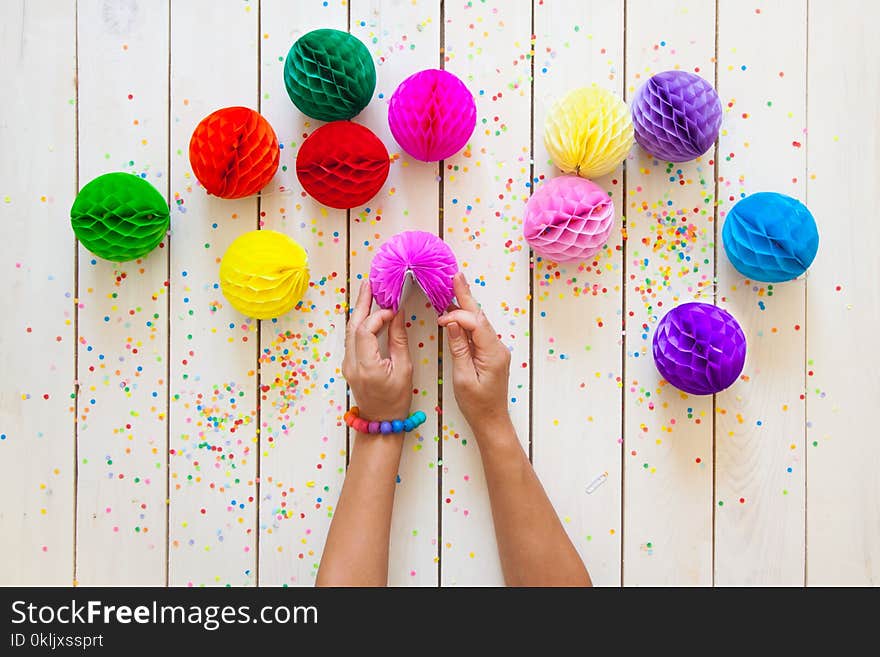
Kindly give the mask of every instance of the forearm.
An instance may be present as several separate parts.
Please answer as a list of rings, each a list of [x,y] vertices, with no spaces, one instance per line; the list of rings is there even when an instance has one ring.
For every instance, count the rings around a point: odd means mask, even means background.
[[[476,434],[480,450],[489,493],[500,559],[506,583],[511,586],[590,586],[591,581],[581,559],[571,542],[525,453],[520,445],[512,424],[508,418],[501,422],[484,425]]]
[[[358,433],[355,438],[349,465],[328,535],[316,581],[316,586],[387,586],[388,551],[393,503],[399,464],[403,445],[403,435],[365,435]]]

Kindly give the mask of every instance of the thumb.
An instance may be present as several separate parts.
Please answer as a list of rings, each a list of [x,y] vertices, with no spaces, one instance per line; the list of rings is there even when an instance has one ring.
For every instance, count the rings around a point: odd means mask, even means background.
[[[390,323],[388,334],[388,349],[392,362],[398,363],[408,361],[410,358],[408,342],[408,336],[405,328],[403,311],[398,311]]]
[[[449,348],[452,359],[454,373],[461,374],[467,374],[472,373],[474,369],[470,344],[466,333],[458,323],[451,322],[445,326]]]

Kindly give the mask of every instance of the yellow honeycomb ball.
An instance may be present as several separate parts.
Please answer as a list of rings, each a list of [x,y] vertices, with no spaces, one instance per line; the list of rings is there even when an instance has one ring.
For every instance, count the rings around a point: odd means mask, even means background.
[[[634,132],[630,112],[625,102],[613,93],[600,87],[594,86],[575,89],[553,104],[545,120],[544,142],[550,156],[555,165],[566,173],[574,173],[587,179],[609,174],[625,159],[634,141]]]
[[[235,239],[223,255],[219,273],[222,292],[233,307],[245,315],[257,319],[269,319],[279,317],[294,307],[303,297],[309,285],[308,256],[303,247],[286,235],[272,230],[255,230],[244,234]]]

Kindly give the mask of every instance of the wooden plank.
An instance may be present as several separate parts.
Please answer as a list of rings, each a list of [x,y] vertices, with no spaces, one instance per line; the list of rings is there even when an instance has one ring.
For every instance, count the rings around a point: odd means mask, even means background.
[[[168,313],[167,298],[168,251],[164,241],[151,254],[131,262],[115,263],[100,259],[79,246],[79,357],[77,555],[77,580],[84,585],[160,585],[165,583],[167,538],[166,503]],[[78,3],[79,83],[79,179],[81,187],[102,173],[121,171],[139,175],[168,198],[168,77],[169,37],[167,0],[110,4],[96,0],[85,0]]]
[[[650,354],[653,329],[665,313],[680,303],[697,299],[713,302],[714,256],[714,148],[694,162],[673,165],[655,160],[636,147],[627,163],[626,325],[624,473],[624,583],[629,585],[652,584],[710,584],[712,580],[712,398],[688,396],[662,382]],[[627,6],[626,99],[630,100],[638,87],[654,73],[677,68],[714,79],[715,15],[713,3],[655,2],[648,0],[629,0]]]
[[[341,3],[328,4],[320,0],[292,3],[281,0],[261,0],[261,112],[274,127],[282,145],[280,169],[271,184],[265,188],[260,200],[261,226],[288,234],[307,249],[312,282],[303,305],[275,321],[261,322],[260,372],[261,376],[261,432],[259,585],[313,585],[330,521],[341,486],[345,468],[346,430],[341,418],[345,411],[346,391],[340,370],[343,355],[346,293],[346,212],[322,207],[303,193],[295,172],[295,157],[304,135],[322,124],[303,115],[291,102],[283,82],[284,61],[292,43],[304,33],[323,26],[347,30],[347,8]]]
[[[258,228],[257,199],[253,197],[231,201],[208,196],[193,176],[187,149],[194,126],[209,113],[225,106],[245,106],[256,109],[258,96],[258,2],[196,0],[184,3],[172,3],[171,32],[172,81],[171,85],[172,221],[171,268],[171,346],[169,580],[173,585],[249,585],[255,583],[257,522],[256,481],[257,462],[256,381],[258,322],[242,316],[223,299],[218,280],[219,263],[228,245],[240,234]]]
[[[401,81],[419,70],[438,67],[440,62],[440,3],[415,4],[406,0],[354,0],[351,4],[351,32],[366,43],[374,57],[377,73],[377,85],[374,99],[355,120],[373,130],[388,148],[392,163],[387,183],[367,206],[351,209],[351,277],[353,291],[368,273],[375,250],[386,240],[403,230],[420,230],[439,234],[439,164],[417,161],[400,148],[391,134],[388,123],[388,102]],[[415,291],[404,304],[411,355],[414,363],[413,410],[422,410],[428,418],[424,425],[406,437],[393,513],[390,551],[389,584],[398,586],[415,585],[437,586],[438,580],[438,468],[438,330],[435,311],[421,291]]]
[[[4,100],[0,107],[0,139],[5,152],[0,161],[0,221],[14,238],[3,240],[0,251],[7,275],[1,302],[8,311],[0,321],[0,475],[0,494],[7,502],[0,510],[0,585],[70,585],[73,577],[74,531],[74,354],[75,240],[69,225],[69,210],[76,193],[76,2],[40,0],[26,3],[3,2],[0,8],[0,85],[4,90]],[[39,81],[41,101],[34,101],[34,81]]]
[[[747,280],[732,267],[719,242],[717,301],[737,318],[746,334],[748,346],[746,365],[739,381],[716,397],[715,583],[719,585],[804,585],[804,384],[803,380],[805,320],[803,279],[775,285]],[[783,0],[762,3],[760,9],[732,0],[722,0],[719,6],[718,88],[725,111],[719,146],[719,241],[726,214],[738,200],[757,191],[777,191],[803,200],[805,192],[806,64],[806,3]],[[748,47],[749,42],[764,44],[760,49]],[[785,32],[784,43],[776,37]]]
[[[477,105],[477,127],[467,148],[444,163],[444,237],[457,254],[461,268],[503,342],[513,351],[508,405],[521,442],[529,447],[529,251],[522,234],[522,211],[529,193],[531,154],[531,3],[519,0],[501,5],[481,3],[447,3],[445,10],[445,68],[460,77],[474,94]],[[499,585],[503,583],[489,502],[477,445],[454,400],[450,361],[444,362],[442,443],[441,530],[441,582],[445,585]]]
[[[878,294],[880,233],[874,221],[865,221],[865,195],[875,189],[880,172],[880,127],[877,120],[880,92],[877,85],[880,48],[874,27],[880,19],[880,6],[868,0],[852,0],[836,3],[809,2],[808,121],[808,204],[819,224],[820,249],[807,277],[807,553],[807,583],[813,585],[879,585],[880,579],[880,450],[873,412],[880,394],[880,357],[874,345],[880,320],[880,298]]]
[[[623,206],[622,168],[595,181],[610,193],[617,213],[616,227],[605,249],[585,262],[558,264],[534,255],[533,374],[536,384],[533,389],[533,460],[537,472],[573,542],[582,555],[595,585],[619,585],[621,581],[621,551],[622,335],[622,277],[621,214]],[[550,102],[575,88],[597,84],[623,96],[624,2],[566,0],[535,4],[535,97],[534,118],[535,186],[561,173],[550,161],[543,143],[543,126]]]

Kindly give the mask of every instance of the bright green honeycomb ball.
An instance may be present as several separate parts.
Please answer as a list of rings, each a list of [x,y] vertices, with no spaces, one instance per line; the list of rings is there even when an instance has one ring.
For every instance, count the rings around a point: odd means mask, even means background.
[[[136,259],[152,251],[164,238],[168,229],[170,218],[168,206],[163,196],[146,180],[128,173],[108,173],[94,179],[84,186],[77,196],[71,209],[71,224],[78,240],[94,255],[113,262],[122,262]]]
[[[294,43],[287,56],[284,68],[284,81],[291,100],[306,116],[325,121],[348,120],[361,112],[371,99],[376,85],[376,73],[374,63],[366,46],[354,36],[342,31],[331,29],[318,29],[305,34]]]

